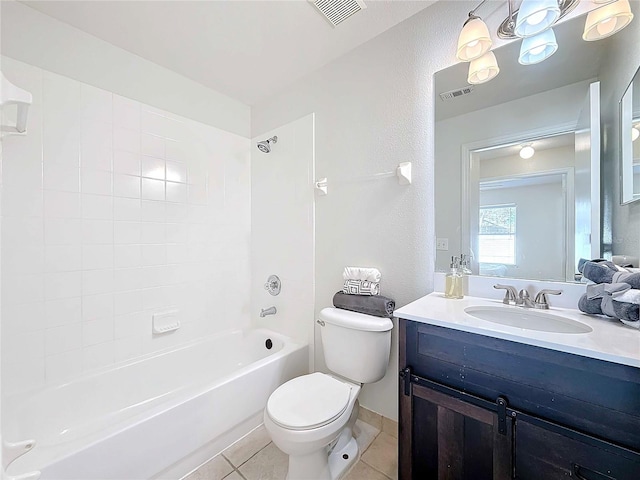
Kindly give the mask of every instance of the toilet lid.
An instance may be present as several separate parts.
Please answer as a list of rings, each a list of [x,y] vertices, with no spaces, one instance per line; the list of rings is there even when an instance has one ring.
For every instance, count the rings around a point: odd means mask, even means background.
[[[351,393],[351,387],[347,384],[325,374],[318,372],[295,378],[278,387],[270,397],[267,404],[267,412],[274,422],[288,429],[305,430],[319,427],[328,424],[343,413],[347,408]]]

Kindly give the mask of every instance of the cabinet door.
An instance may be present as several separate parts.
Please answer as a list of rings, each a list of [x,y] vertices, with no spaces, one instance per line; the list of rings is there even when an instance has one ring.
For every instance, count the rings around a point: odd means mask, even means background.
[[[418,480],[500,480],[512,478],[512,424],[510,418],[506,418],[504,433],[499,433],[498,416],[495,412],[464,401],[460,399],[420,385],[413,385],[410,396],[400,401],[406,405],[410,402],[410,415],[408,419],[401,406],[401,461],[408,456],[403,455],[403,449],[411,452],[410,465],[401,465],[400,475],[403,480],[413,479]],[[410,434],[410,439],[406,438],[406,434]]]
[[[518,415],[515,427],[515,470],[517,479],[526,480],[553,480],[571,477],[581,480],[638,480],[640,476],[640,454],[554,424],[536,419],[527,420],[525,416]]]

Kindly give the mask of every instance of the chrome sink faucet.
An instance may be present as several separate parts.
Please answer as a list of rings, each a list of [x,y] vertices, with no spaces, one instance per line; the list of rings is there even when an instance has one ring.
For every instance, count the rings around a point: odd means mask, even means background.
[[[512,304],[517,305],[518,295],[517,291],[514,286],[507,285],[497,284],[492,287],[495,289],[505,289],[505,295],[502,302],[506,305]]]
[[[538,309],[549,309],[549,305],[547,295],[559,295],[563,292],[561,290],[543,289],[536,295],[534,302],[534,307]]]
[[[525,308],[534,308],[534,302],[532,302],[530,296],[529,292],[525,289],[521,289],[519,293],[518,297],[516,301],[516,304]]]

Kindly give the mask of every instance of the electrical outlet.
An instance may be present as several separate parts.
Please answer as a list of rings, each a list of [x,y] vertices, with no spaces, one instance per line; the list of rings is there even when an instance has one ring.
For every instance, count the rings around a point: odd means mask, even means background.
[[[449,247],[448,246],[448,238],[437,238],[436,241],[436,249],[439,250],[444,251],[448,251]]]

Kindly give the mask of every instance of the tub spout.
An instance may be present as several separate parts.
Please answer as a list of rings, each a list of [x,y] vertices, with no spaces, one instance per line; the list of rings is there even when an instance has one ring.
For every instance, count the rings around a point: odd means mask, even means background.
[[[268,315],[275,315],[277,312],[277,310],[275,306],[273,306],[266,309],[261,309],[260,316],[261,317],[265,317]]]

